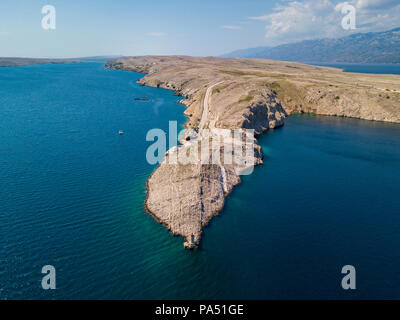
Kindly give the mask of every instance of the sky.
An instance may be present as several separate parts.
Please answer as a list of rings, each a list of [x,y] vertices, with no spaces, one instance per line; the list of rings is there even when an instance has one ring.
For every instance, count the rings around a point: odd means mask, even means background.
[[[304,40],[341,37],[359,32],[372,32],[388,30],[400,26],[400,0],[394,0],[306,0],[172,0],[166,1],[154,0],[0,0],[0,57],[30,57],[59,58],[110,55],[171,55],[216,56],[239,49],[263,46],[272,46]],[[46,5],[52,5],[56,11],[56,28],[52,30],[42,29],[42,7]],[[345,4],[352,5],[356,11],[356,30],[345,30],[342,26],[342,20],[345,15],[341,11]]]

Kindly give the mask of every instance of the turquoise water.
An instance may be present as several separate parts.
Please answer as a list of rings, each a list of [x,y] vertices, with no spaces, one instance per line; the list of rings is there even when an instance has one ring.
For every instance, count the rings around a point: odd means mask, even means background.
[[[173,236],[144,212],[145,181],[154,168],[145,162],[145,153],[149,143],[145,141],[146,132],[153,127],[167,130],[169,119],[184,123],[183,109],[171,91],[138,86],[135,81],[143,75],[130,72],[106,70],[98,63],[0,68],[0,299],[38,298],[43,299],[97,299],[101,298],[122,299],[203,299],[230,298],[281,299],[294,298],[400,298],[400,196],[400,125],[330,117],[292,116],[283,128],[267,132],[259,140],[265,152],[265,164],[256,168],[228,197],[225,209],[206,227],[199,251],[183,251],[182,239]],[[348,263],[357,268],[357,291],[349,292],[341,289],[341,267]],[[57,290],[41,290],[41,267],[48,264],[55,265],[57,272]],[[150,102],[134,101],[135,97],[150,97]],[[118,130],[124,130],[125,135],[119,137]]]

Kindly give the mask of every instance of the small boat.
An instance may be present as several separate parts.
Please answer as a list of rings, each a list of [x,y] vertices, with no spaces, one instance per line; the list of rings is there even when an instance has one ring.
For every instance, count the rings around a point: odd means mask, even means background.
[[[125,133],[121,130],[119,130],[118,134],[121,135],[123,135]]]

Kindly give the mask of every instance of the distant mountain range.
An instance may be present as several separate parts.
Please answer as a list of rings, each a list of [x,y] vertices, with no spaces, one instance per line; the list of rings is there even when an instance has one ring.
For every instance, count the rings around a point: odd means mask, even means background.
[[[64,63],[81,62],[77,59],[48,59],[30,58],[26,58],[6,57],[0,57],[0,67],[9,66],[20,66],[38,64],[47,64]]]
[[[308,40],[296,43],[282,45],[274,47],[262,47],[239,50],[221,56],[224,57],[253,58],[262,58],[278,60],[306,62],[341,63],[400,63],[400,27],[389,31],[370,33],[360,33],[341,38],[333,39]]]
[[[18,66],[38,64],[52,64],[80,62],[106,62],[114,59],[122,57],[120,56],[116,56],[100,56],[86,57],[78,58],[56,59],[50,59],[30,58],[8,57],[0,57],[0,67],[7,66]]]
[[[106,56],[96,56],[86,57],[76,58],[82,61],[93,62],[107,62],[111,60],[114,60],[122,57],[124,56],[118,55],[110,55]]]

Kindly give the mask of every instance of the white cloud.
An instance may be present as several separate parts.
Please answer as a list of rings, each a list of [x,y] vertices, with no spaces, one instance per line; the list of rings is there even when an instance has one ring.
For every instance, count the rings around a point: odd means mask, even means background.
[[[166,35],[166,33],[162,32],[151,32],[146,35],[156,37],[161,37]]]
[[[278,5],[271,14],[250,18],[253,20],[267,21],[266,32],[266,38],[270,40],[273,44],[284,42],[291,42],[305,39],[309,39],[323,36],[324,37],[329,36],[334,33],[341,27],[340,20],[336,11],[333,3],[328,0],[309,0],[304,2],[294,1],[289,2],[284,5]],[[335,24],[335,15],[339,18]]]
[[[241,28],[240,26],[226,25],[222,26],[223,29],[236,30],[240,30]]]
[[[397,0],[354,0],[349,2],[356,7],[357,11],[358,26],[361,31],[378,31],[387,30],[396,27],[400,27],[400,2]]]
[[[251,20],[262,21],[266,21],[266,37],[270,42],[271,45],[293,42],[309,39],[314,39],[328,37],[339,37],[348,35],[355,32],[376,31],[387,30],[400,25],[400,0],[350,0],[345,2],[341,2],[333,0],[306,0],[304,1],[289,1],[276,6],[273,13],[255,17],[250,17]],[[344,4],[349,4],[356,7],[357,25],[357,29],[352,31],[346,31],[341,26],[342,16],[341,9]]]

